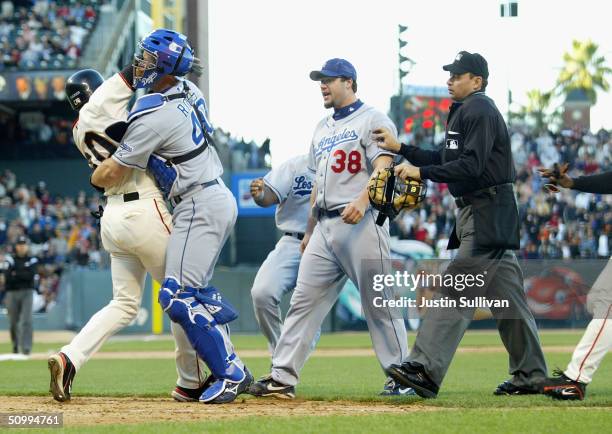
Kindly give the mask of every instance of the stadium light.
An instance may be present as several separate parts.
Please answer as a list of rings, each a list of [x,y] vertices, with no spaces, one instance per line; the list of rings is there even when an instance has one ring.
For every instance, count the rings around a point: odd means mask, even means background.
[[[503,17],[517,17],[518,15],[518,2],[505,2],[500,4],[500,16]]]

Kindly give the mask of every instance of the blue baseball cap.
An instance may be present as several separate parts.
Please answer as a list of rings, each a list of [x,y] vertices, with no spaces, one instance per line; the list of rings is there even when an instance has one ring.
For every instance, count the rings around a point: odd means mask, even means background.
[[[325,77],[341,77],[350,78],[356,81],[357,75],[356,71],[353,65],[346,60],[338,58],[334,58],[327,61],[323,66],[320,71],[310,71],[310,78],[315,81],[319,81]]]

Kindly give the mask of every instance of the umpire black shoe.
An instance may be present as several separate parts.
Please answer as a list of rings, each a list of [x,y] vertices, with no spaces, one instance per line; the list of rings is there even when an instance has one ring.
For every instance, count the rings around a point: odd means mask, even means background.
[[[257,397],[274,397],[282,399],[295,399],[295,387],[293,386],[283,384],[274,380],[271,375],[269,375],[264,377],[253,383],[249,388],[248,393]]]
[[[527,386],[517,386],[508,380],[498,385],[493,394],[498,396],[511,395],[525,395],[538,394],[539,392],[538,388],[534,386],[531,387]]]
[[[572,380],[568,377],[560,370],[554,370],[554,378],[547,378],[542,386],[542,393],[555,399],[562,400],[583,400],[585,397],[587,384]]]
[[[400,365],[391,365],[385,372],[398,383],[403,386],[413,388],[416,394],[424,398],[436,398],[439,390],[439,386],[433,382],[425,370],[422,364],[414,362],[405,362]]]
[[[50,381],[50,391],[52,394],[54,399],[60,402],[71,400],[71,391],[72,383],[76,373],[76,369],[66,354],[60,352],[50,356],[48,359],[48,366],[51,378]]]

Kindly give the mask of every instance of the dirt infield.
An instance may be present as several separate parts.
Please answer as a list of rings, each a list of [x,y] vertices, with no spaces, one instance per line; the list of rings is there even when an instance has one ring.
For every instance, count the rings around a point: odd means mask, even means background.
[[[240,399],[231,404],[220,406],[208,405],[197,403],[179,403],[167,398],[145,398],[79,397],[67,403],[57,403],[50,397],[40,397],[30,396],[26,397],[0,396],[0,413],[63,413],[64,426],[111,424],[136,424],[148,422],[214,420],[232,419],[238,417],[261,416],[356,415],[365,414],[398,414],[419,411],[436,411],[442,408],[424,406],[417,403],[406,405],[395,405],[375,402],[363,403],[344,401],[312,401],[296,400],[286,401],[274,399]]]

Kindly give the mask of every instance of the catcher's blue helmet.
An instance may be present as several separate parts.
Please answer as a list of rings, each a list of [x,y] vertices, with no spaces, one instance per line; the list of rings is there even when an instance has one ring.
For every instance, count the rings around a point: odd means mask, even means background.
[[[142,39],[139,45],[141,51],[134,56],[134,80],[133,84],[135,88],[149,88],[160,78],[165,75],[183,76],[190,72],[194,61],[195,53],[188,41],[186,36],[177,32],[167,29],[157,29]]]

